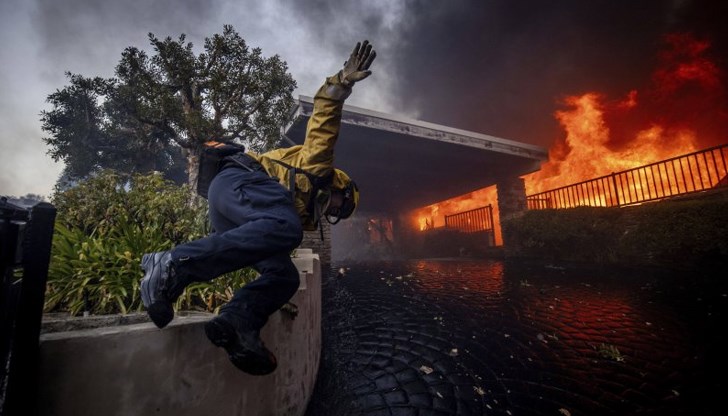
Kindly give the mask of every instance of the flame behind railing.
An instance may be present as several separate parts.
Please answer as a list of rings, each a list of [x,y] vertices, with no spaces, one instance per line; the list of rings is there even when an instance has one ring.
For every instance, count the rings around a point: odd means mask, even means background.
[[[493,212],[492,205],[487,205],[487,206],[470,210],[463,212],[445,216],[445,227],[468,233],[483,231],[493,232]]]
[[[646,202],[728,186],[728,143],[718,146],[593,179],[527,196],[528,209],[551,209],[570,208],[581,206],[618,207]]]

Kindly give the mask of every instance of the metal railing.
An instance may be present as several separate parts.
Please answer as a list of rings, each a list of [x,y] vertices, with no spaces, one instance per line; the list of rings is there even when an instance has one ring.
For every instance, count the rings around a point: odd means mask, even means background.
[[[39,338],[56,209],[48,203],[39,203],[27,209],[9,203],[3,197],[0,202],[0,277],[0,351],[0,416],[35,414],[35,396],[37,392]]]
[[[493,231],[493,220],[492,205],[487,205],[487,206],[445,216],[445,227],[468,233],[488,231]]]
[[[684,155],[574,184],[527,196],[528,210],[571,208],[579,206],[617,207],[652,201],[724,187],[728,187],[728,143]]]

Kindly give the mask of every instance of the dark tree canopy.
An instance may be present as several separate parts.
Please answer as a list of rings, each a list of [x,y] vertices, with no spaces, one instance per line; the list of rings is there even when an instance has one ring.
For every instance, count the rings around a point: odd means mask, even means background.
[[[169,37],[162,40],[150,33],[148,38],[155,51],[151,56],[136,47],[128,47],[123,52],[113,78],[86,78],[80,75],[68,73],[70,84],[48,96],[52,109],[41,113],[42,128],[49,135],[43,139],[50,147],[49,153],[54,159],[66,162],[66,176],[80,178],[106,167],[127,173],[157,170],[166,173],[168,177],[178,177],[184,152],[189,184],[195,185],[201,144],[208,140],[244,143],[249,149],[260,151],[269,148],[279,140],[280,130],[293,105],[292,93],[296,85],[285,64],[277,55],[265,59],[260,48],[250,48],[232,27],[226,24],[222,33],[205,39],[203,52],[196,56],[191,43],[186,43],[184,34],[175,40]]]

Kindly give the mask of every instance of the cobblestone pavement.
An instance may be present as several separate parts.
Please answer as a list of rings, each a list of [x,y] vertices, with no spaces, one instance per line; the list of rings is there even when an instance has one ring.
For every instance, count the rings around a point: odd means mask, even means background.
[[[724,278],[684,272],[578,270],[551,266],[516,266],[497,261],[442,261],[341,265],[348,268],[343,276],[332,276],[324,283],[323,352],[318,381],[307,416],[348,415],[627,415],[696,415],[717,414],[723,405],[728,346],[724,333],[728,319],[728,287]]]

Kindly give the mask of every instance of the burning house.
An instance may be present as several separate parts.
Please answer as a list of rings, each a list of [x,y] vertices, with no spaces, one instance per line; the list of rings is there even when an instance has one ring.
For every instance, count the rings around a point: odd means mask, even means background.
[[[549,150],[538,146],[349,106],[345,107],[341,139],[337,146],[337,164],[352,174],[362,189],[362,205],[357,220],[333,230],[335,258],[365,256],[381,258],[391,252],[439,242],[435,250],[451,255],[468,251],[468,240],[483,245],[502,245],[500,218],[527,208],[566,208],[585,205],[598,206],[623,206],[726,186],[727,181],[728,139],[724,133],[728,120],[728,102],[725,84],[725,72],[715,54],[710,40],[684,31],[661,35],[660,48],[652,62],[654,66],[643,78],[619,94],[588,89],[554,98],[560,108],[553,114],[562,131],[553,137]],[[301,96],[295,116],[285,132],[294,143],[301,143],[312,104],[311,98]],[[519,137],[528,141],[538,141],[533,137]],[[529,194],[528,205],[521,202]]]
[[[361,204],[354,220],[332,228],[333,251],[336,258],[385,257],[421,243],[423,232],[446,228],[467,234],[481,232],[483,245],[495,245],[500,238],[493,216],[525,209],[525,193],[520,176],[537,171],[547,155],[546,148],[440,125],[391,115],[351,106],[345,106],[342,120],[341,137],[337,144],[336,163],[356,180],[362,194]],[[424,215],[422,209],[442,201],[468,194],[493,185],[490,200],[463,216],[447,217],[449,227],[445,227],[445,216],[438,213]],[[312,98],[301,96],[290,124],[286,129],[286,136],[296,144],[302,143],[307,122],[313,107]],[[444,214],[462,214],[465,209],[454,208]],[[496,201],[496,193],[500,193],[500,200]]]

